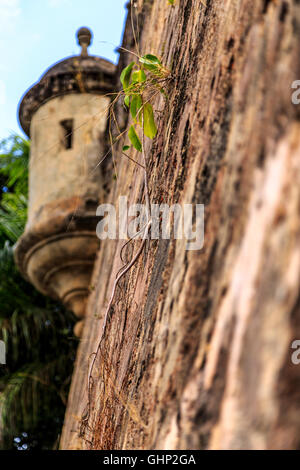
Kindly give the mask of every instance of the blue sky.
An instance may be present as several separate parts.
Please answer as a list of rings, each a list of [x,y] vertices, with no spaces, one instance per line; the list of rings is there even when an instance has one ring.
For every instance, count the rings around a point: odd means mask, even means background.
[[[1,56],[0,67],[0,140],[10,135],[11,132],[17,132],[23,135],[17,120],[17,109],[18,103],[23,94],[32,84],[36,82],[48,67],[67,56],[80,53],[80,49],[74,36],[78,28],[82,26],[87,26],[92,29],[94,36],[93,43],[89,50],[91,54],[99,55],[116,63],[119,55],[113,51],[120,43],[122,35],[126,11],[124,7],[128,0],[0,0],[0,52]]]

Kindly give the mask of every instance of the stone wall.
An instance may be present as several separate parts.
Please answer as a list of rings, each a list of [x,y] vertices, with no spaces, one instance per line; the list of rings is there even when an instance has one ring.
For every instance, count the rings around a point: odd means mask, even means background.
[[[95,267],[83,336],[79,348],[61,443],[62,449],[241,449],[300,448],[300,368],[291,363],[291,341],[300,337],[299,283],[300,263],[300,139],[300,108],[291,103],[291,83],[300,77],[300,6],[297,0],[205,0],[206,6],[199,0],[175,0],[174,8],[162,0],[139,0],[133,14],[133,22],[139,30],[139,48],[142,53],[155,53],[172,72],[167,101],[158,97],[155,106],[160,128],[154,143],[147,141],[146,152],[149,165],[151,202],[163,203],[205,203],[205,242],[202,251],[185,251],[185,241],[152,240],[138,261],[122,281],[113,306],[101,350],[96,359],[90,396],[86,393],[89,366],[101,336],[103,317],[117,272],[121,266],[120,253],[123,241],[102,241]],[[117,181],[111,177],[111,189],[106,201],[115,202],[119,195],[127,195],[130,203],[143,200],[143,171],[118,152],[117,156]],[[135,49],[130,20],[124,34],[124,48]],[[142,242],[136,241],[129,246],[126,255],[128,260]],[[120,68],[132,58],[121,53]],[[88,398],[90,402],[90,419],[81,421],[83,413],[86,419]]]

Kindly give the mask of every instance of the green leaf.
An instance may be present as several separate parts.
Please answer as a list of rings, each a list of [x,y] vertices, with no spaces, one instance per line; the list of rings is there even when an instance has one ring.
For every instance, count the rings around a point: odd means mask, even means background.
[[[135,62],[131,62],[128,66],[124,68],[120,76],[120,80],[122,84],[124,90],[126,90],[128,87],[130,82],[130,78],[133,66],[135,65]]]
[[[137,119],[137,115],[141,109],[142,107],[142,100],[141,95],[137,94],[138,95],[134,95],[131,101],[130,111],[133,118],[135,120]]]
[[[130,105],[130,96],[128,95],[126,95],[124,101],[124,103],[127,107],[128,109]]]
[[[135,130],[134,126],[131,126],[128,133],[128,136],[134,148],[140,152],[142,151],[142,145],[140,140]]]
[[[157,56],[150,54],[146,54],[139,59],[141,63],[158,64],[162,65],[161,64],[161,62],[157,57]]]
[[[130,149],[130,146],[127,145],[122,147],[124,148],[122,149],[123,151],[124,152]]]
[[[162,65],[160,60],[154,55],[150,54],[147,54],[139,58],[139,61],[143,64],[146,69],[153,71],[158,70]]]
[[[174,0],[168,0],[169,4],[174,5]]]
[[[132,74],[132,82],[135,83],[142,83],[146,81],[146,75],[144,71],[140,69],[141,70],[134,71]]]
[[[143,111],[144,115],[144,134],[151,139],[152,139],[156,136],[157,132],[157,128],[155,122],[153,110],[152,106],[149,102],[144,105]]]

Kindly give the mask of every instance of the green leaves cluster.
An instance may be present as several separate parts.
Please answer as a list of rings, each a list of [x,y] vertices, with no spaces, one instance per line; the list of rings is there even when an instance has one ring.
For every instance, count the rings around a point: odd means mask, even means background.
[[[18,135],[13,134],[6,139],[5,139],[0,142],[0,177],[2,185],[5,181],[5,186],[17,194],[21,194],[27,197],[28,191],[28,168],[30,145],[29,141]]]
[[[7,239],[14,244],[22,234],[26,222],[27,214],[28,180],[28,167],[30,146],[29,142],[20,136],[16,135],[11,135],[10,137],[0,142],[0,181],[1,185],[0,206],[0,246],[2,246]]]
[[[145,97],[145,93],[158,88],[162,93],[164,89],[160,89],[158,81],[166,77],[168,71],[163,66],[160,60],[155,55],[147,54],[139,58],[139,64],[132,62],[122,71],[120,78],[125,96],[124,101],[125,106],[129,109],[133,120],[133,124],[128,131],[128,137],[133,147],[140,152],[142,151],[142,143],[137,132],[137,128],[141,128],[145,136],[153,140],[157,133],[157,128],[154,116],[153,108],[150,102]],[[123,151],[128,150],[129,146],[124,146]]]

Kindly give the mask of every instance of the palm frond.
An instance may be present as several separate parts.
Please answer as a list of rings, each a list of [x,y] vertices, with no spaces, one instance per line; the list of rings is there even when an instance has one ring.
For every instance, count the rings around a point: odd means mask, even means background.
[[[13,133],[10,137],[0,142],[0,173],[5,177],[6,181],[5,185],[9,188],[14,188],[14,192],[17,194],[22,194],[27,197],[28,191],[28,166],[30,146],[29,141]]]
[[[2,197],[0,208],[0,232],[4,238],[5,237],[14,243],[23,233],[27,217],[27,200],[24,195],[19,194],[9,193],[5,193]]]

